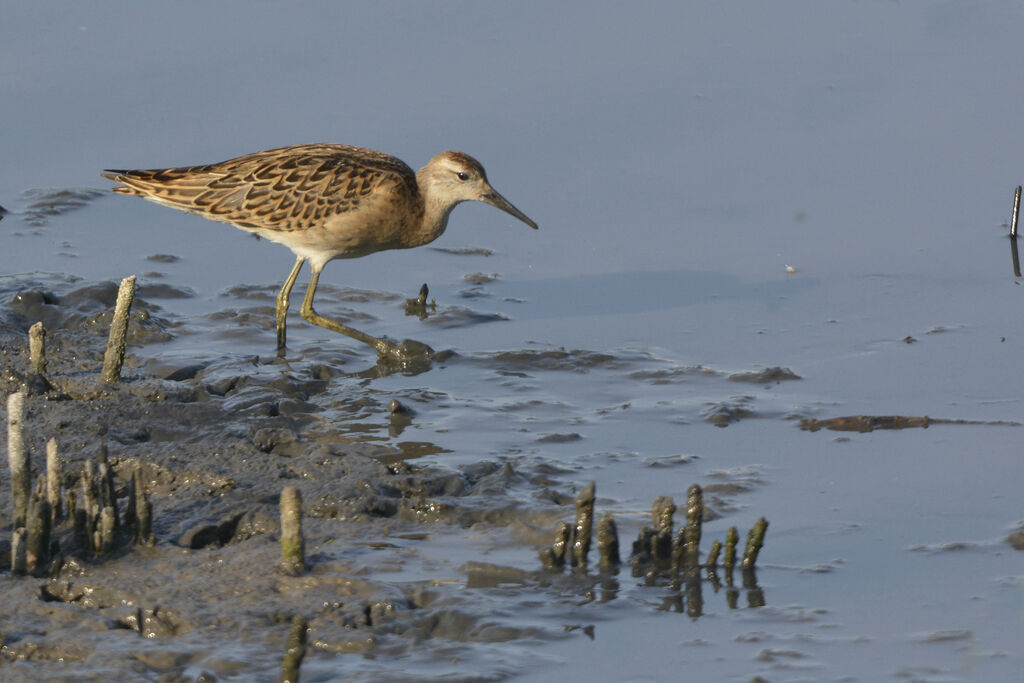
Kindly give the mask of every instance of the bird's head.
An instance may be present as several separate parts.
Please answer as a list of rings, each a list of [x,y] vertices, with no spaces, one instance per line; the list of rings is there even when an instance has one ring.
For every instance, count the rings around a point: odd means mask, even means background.
[[[535,229],[539,228],[537,224],[520,211],[492,187],[487,179],[485,170],[479,162],[470,156],[458,151],[446,151],[435,156],[418,174],[418,182],[430,195],[431,199],[452,206],[465,201],[480,201],[491,205],[504,211]]]

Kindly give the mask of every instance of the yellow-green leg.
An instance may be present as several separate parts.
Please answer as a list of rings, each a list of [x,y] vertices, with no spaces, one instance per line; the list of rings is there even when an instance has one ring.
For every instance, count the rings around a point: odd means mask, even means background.
[[[290,293],[295,283],[299,273],[305,261],[304,257],[298,257],[295,264],[278,295],[276,301],[277,355],[282,358],[285,354],[286,340],[286,319],[288,310],[290,303],[289,299]]]
[[[314,310],[312,304],[319,278],[319,270],[313,268],[301,310],[302,317],[308,321],[325,328],[348,336],[371,346],[376,350],[380,358],[401,361],[406,361],[415,358],[424,358],[429,359],[433,352],[428,346],[409,340],[404,341],[400,346],[384,339],[378,338],[319,315]]]

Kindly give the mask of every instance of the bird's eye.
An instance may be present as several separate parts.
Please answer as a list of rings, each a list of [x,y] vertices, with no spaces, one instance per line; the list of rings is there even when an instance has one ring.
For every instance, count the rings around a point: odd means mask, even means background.
[[[457,175],[460,180],[465,181],[469,179],[469,174],[465,172],[458,172]]]

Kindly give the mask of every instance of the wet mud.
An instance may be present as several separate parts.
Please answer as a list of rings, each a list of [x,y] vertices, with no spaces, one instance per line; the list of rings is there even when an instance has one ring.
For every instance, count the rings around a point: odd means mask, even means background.
[[[432,608],[436,596],[419,585],[403,589],[373,579],[366,570],[346,571],[342,560],[323,561],[320,546],[358,547],[395,529],[433,521],[463,527],[527,520],[533,513],[501,493],[512,483],[529,477],[492,462],[452,471],[432,470],[381,456],[382,449],[316,426],[321,408],[309,400],[325,390],[334,373],[316,366],[290,373],[277,359],[206,361],[170,369],[162,378],[139,373],[130,354],[121,384],[103,384],[99,374],[116,284],[82,284],[70,278],[5,282],[0,327],[0,388],[4,395],[27,389],[25,439],[38,473],[47,438],[57,439],[64,464],[64,490],[75,490],[85,462],[106,448],[120,498],[126,497],[131,474],[138,469],[153,505],[154,547],[123,547],[100,558],[74,544],[71,521],[58,522],[53,532],[60,545],[49,580],[6,578],[5,605],[21,615],[0,634],[8,671],[56,680],[77,678],[72,662],[84,663],[95,678],[116,679],[159,672],[182,677],[197,657],[214,676],[273,668],[293,613],[312,618],[315,648],[333,653],[365,651],[390,632],[405,640],[442,634],[445,639],[473,640],[481,617],[460,616],[457,599]],[[300,578],[284,577],[276,571],[277,498],[286,484],[298,485],[303,493],[313,572]],[[135,348],[168,339],[176,327],[141,295],[132,310],[128,344]],[[46,375],[32,374],[27,353],[28,321],[42,320],[47,330]],[[9,528],[10,492],[6,486],[0,496],[0,523]],[[0,563],[10,568],[10,542],[0,547]],[[158,647],[142,647],[139,636],[160,641]],[[516,628],[507,628],[503,639],[522,636]]]
[[[364,370],[349,373],[329,364],[264,357],[202,357],[171,365],[144,351],[188,332],[147,297],[189,296],[173,285],[142,284],[131,308],[127,355],[120,383],[104,383],[100,373],[118,285],[114,282],[86,283],[69,276],[40,275],[0,279],[0,394],[26,391],[24,437],[35,474],[43,472],[47,440],[56,439],[62,462],[61,486],[82,501],[80,478],[100,459],[109,468],[117,511],[125,510],[140,490],[151,503],[152,543],[135,544],[124,536],[100,549],[79,541],[72,517],[54,520],[51,562],[27,576],[5,575],[5,606],[20,615],[0,631],[0,656],[11,679],[44,677],[53,680],[152,678],[164,680],[211,680],[279,671],[297,618],[307,620],[309,638],[303,671],[359,676],[365,661],[336,660],[340,655],[403,656],[403,672],[450,676],[460,669],[444,663],[462,649],[485,652],[496,643],[568,637],[542,616],[503,618],[451,584],[419,569],[414,580],[392,581],[418,547],[452,534],[466,544],[466,533],[509,535],[527,556],[546,541],[554,522],[575,499],[573,480],[544,463],[479,460],[447,468],[416,465],[417,458],[445,450],[429,442],[384,440],[357,427],[365,419],[387,420],[389,437],[397,437],[417,419],[417,406],[434,404],[442,397],[413,391],[396,400],[365,388]],[[467,587],[519,586],[521,596],[501,599],[506,608],[546,590],[553,600],[543,611],[558,612],[559,593],[583,594],[600,584],[607,600],[616,594],[614,574],[553,576],[539,564],[533,572],[471,559],[462,567]],[[628,358],[582,350],[541,349],[448,359],[517,379],[538,372],[572,373],[634,369]],[[307,571],[281,571],[279,500],[285,486],[301,493]],[[29,359],[28,328],[39,320],[45,328],[45,371],[35,372]],[[0,489],[0,524],[10,529],[11,490]],[[539,443],[558,444],[583,438],[575,433],[538,434]],[[521,662],[509,667],[497,665],[486,675],[498,678],[530,667]],[[12,545],[0,540],[0,567],[11,567]],[[273,314],[256,310],[251,322],[265,326]],[[607,545],[608,522],[601,520],[597,543]],[[264,299],[261,292],[238,290],[234,297]],[[421,662],[411,666],[407,657],[419,646]],[[336,394],[340,382],[356,390]],[[334,292],[341,300],[360,295]]]

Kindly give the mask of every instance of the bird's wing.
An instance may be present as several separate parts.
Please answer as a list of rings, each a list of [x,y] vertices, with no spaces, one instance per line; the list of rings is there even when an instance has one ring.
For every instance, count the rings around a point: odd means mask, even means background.
[[[288,147],[260,152],[212,165],[150,170],[106,171],[102,176],[124,184],[113,191],[143,197],[161,204],[246,228],[287,231],[302,230],[321,225],[330,216],[347,212],[358,206],[361,199],[387,184],[387,192],[417,192],[415,174],[405,163],[394,157],[372,150],[344,145],[315,144]]]

